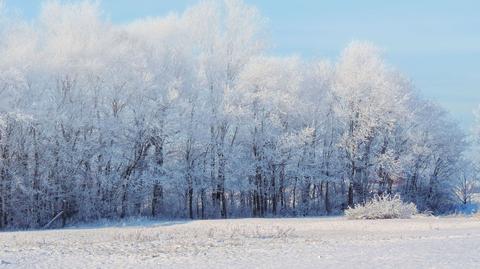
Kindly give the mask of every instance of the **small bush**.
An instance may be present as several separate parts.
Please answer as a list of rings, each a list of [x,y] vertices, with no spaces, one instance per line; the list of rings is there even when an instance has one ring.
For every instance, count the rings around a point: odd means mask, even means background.
[[[404,219],[409,218],[417,213],[417,209],[415,204],[411,203],[404,203],[401,199],[399,195],[392,196],[388,195],[379,196],[377,194],[375,197],[364,205],[357,204],[354,208],[349,208],[345,211],[345,215],[350,219]]]

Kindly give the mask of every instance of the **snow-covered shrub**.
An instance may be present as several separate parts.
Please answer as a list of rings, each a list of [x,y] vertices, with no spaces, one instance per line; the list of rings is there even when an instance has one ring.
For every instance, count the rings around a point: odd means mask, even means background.
[[[394,196],[388,195],[379,196],[377,195],[371,200],[364,205],[358,204],[353,208],[350,208],[345,211],[345,215],[350,219],[402,219],[409,218],[417,213],[417,208],[415,204],[411,203],[404,203],[398,194]]]

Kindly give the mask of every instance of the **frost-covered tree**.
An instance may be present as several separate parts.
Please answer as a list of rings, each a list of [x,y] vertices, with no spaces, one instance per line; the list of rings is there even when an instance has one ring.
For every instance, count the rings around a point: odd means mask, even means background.
[[[379,191],[391,192],[393,183],[399,178],[400,163],[395,147],[397,142],[396,135],[402,135],[398,131],[403,118],[411,116],[406,104],[409,99],[409,85],[395,72],[389,69],[383,62],[377,48],[367,43],[352,43],[344,52],[336,68],[336,76],[333,88],[334,94],[339,100],[336,110],[342,130],[341,136],[339,140],[340,145],[343,150],[344,172],[349,181],[349,205],[353,205],[354,200],[366,201],[371,184],[379,184]],[[360,196],[354,198],[353,192]]]
[[[479,184],[479,180],[477,176],[477,172],[474,164],[469,160],[462,160],[462,161],[457,181],[455,182],[455,186],[453,190],[456,197],[460,202],[464,205],[468,204],[472,202],[473,195],[478,191],[480,186]]]

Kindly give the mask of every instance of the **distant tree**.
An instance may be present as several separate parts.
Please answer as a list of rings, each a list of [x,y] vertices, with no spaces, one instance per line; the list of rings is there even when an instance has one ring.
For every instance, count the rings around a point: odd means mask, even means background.
[[[455,185],[454,192],[456,196],[463,205],[467,204],[472,202],[473,195],[478,191],[480,186],[479,183],[474,165],[470,161],[465,161],[461,168],[457,182]]]

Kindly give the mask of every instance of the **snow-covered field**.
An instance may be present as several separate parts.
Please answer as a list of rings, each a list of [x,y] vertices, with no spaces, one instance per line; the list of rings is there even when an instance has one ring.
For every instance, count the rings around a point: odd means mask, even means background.
[[[24,232],[10,232],[0,233],[0,268],[186,268],[480,268],[480,217],[446,217],[442,218],[426,217],[419,217],[409,220],[347,220],[343,218],[265,219],[220,220],[148,223],[142,226],[90,228]]]

